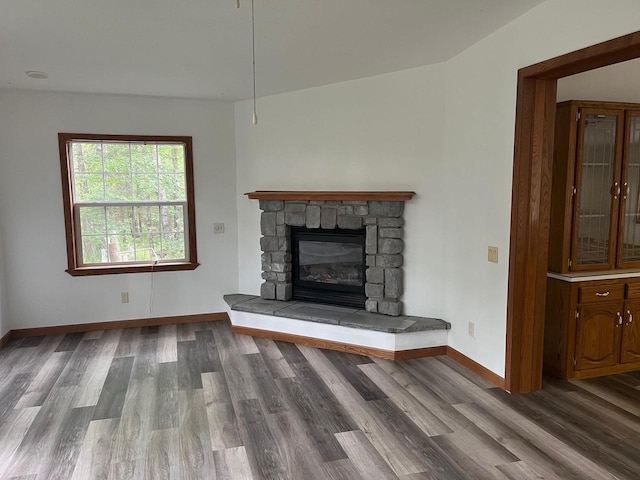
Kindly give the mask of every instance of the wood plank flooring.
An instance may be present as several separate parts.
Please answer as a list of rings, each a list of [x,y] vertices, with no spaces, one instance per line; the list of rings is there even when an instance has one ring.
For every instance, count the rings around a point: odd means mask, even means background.
[[[0,352],[0,479],[272,479],[276,480],[353,479],[482,479],[640,479],[640,372],[568,383],[547,378],[542,392],[511,397],[445,356],[398,362],[388,361],[232,334],[224,321],[16,339]]]

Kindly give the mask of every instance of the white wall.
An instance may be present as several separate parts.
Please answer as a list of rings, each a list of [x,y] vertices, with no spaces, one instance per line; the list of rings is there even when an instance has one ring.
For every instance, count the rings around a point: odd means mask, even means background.
[[[6,334],[10,330],[8,316],[8,311],[6,289],[6,282],[4,270],[4,256],[2,236],[2,229],[0,224],[0,338]]]
[[[152,316],[179,315],[222,311],[227,310],[221,295],[237,291],[237,238],[235,200],[236,193],[233,104],[212,101],[100,95],[45,93],[5,90],[0,92],[0,221],[3,229],[10,327],[17,328],[149,317],[151,274],[137,274],[73,277],[66,273],[66,250],[57,133],[68,132],[175,135],[193,136],[198,257],[201,266],[193,271],[155,273],[155,298]],[[227,223],[224,235],[213,235],[213,221]],[[130,304],[121,304],[120,292],[130,293]]]
[[[444,185],[440,182],[444,165],[442,143],[444,133],[443,70],[441,66],[432,66],[258,99],[259,125],[251,125],[251,102],[241,102],[236,105],[236,139],[238,194],[240,292],[258,294],[261,281],[259,213],[258,201],[248,199],[242,194],[255,190],[411,190],[418,195],[406,204],[405,298],[408,313],[435,316],[441,315],[443,238],[441,234]]]
[[[614,3],[597,0],[549,0],[444,64],[258,99],[260,125],[251,127],[249,101],[236,104],[236,147],[237,155],[240,291],[257,294],[260,282],[259,239],[259,212],[257,203],[240,196],[253,189],[404,189],[418,191],[418,198],[407,203],[406,230],[406,311],[411,314],[440,316],[453,324],[448,344],[500,375],[504,375],[509,234],[517,69],[522,67],[637,30],[640,7],[638,0],[619,0]],[[499,246],[499,264],[487,263],[487,245]],[[468,321],[475,322],[475,339],[467,334]]]
[[[625,62],[567,77],[559,80],[558,85],[557,97],[558,101],[573,100],[588,100],[611,101],[640,103],[640,91],[637,80],[640,76],[640,59]]]
[[[637,30],[640,11],[640,2],[629,0],[606,2],[598,0],[548,0],[446,63],[446,170],[443,183],[455,185],[454,194],[447,196],[444,235],[445,240],[444,305],[445,318],[453,323],[449,344],[500,375],[504,375],[508,257],[517,69]],[[487,264],[487,244],[500,247],[500,264]],[[467,335],[467,321],[475,322],[475,339]]]

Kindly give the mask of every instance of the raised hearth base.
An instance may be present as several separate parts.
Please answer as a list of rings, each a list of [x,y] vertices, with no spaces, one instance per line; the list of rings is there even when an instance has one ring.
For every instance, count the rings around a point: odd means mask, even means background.
[[[440,319],[410,316],[391,317],[356,309],[295,301],[286,302],[267,300],[251,295],[234,294],[223,297],[231,309],[228,312],[234,332],[338,350],[396,360],[446,354],[447,337],[450,324]]]

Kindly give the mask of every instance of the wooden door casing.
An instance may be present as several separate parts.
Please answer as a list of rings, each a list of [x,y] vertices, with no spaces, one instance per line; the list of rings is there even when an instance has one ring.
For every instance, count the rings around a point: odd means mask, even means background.
[[[640,362],[640,301],[625,302],[625,308],[624,321],[622,333],[620,359],[620,363],[625,363]]]
[[[579,307],[578,312],[576,335],[575,369],[579,370],[606,367],[619,363],[622,330],[621,319],[624,305],[621,301],[614,303],[607,303],[586,305]]]

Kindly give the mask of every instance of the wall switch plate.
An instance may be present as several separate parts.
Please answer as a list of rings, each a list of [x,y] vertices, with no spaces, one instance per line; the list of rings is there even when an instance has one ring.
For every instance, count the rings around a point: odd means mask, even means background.
[[[489,246],[488,249],[488,260],[489,262],[498,263],[498,247],[493,246]]]
[[[129,293],[127,292],[122,292],[121,295],[121,301],[124,305],[124,303],[129,303]]]
[[[214,234],[220,234],[224,233],[224,223],[214,223]]]
[[[473,322],[469,322],[468,325],[468,335],[475,338],[475,325]]]

